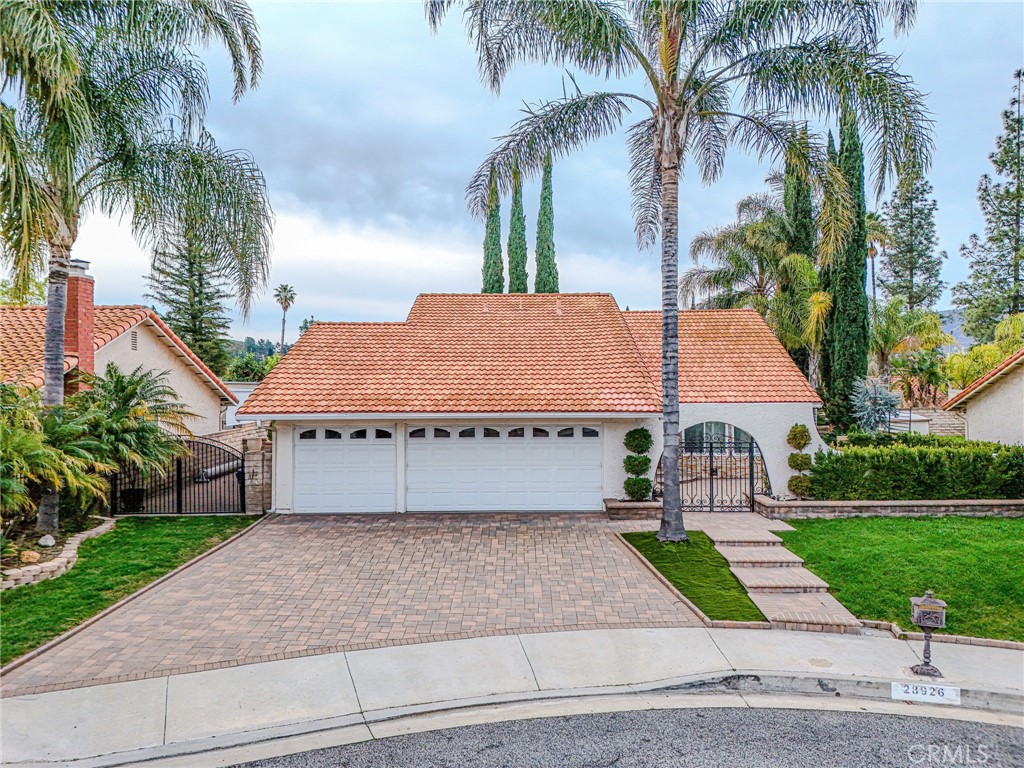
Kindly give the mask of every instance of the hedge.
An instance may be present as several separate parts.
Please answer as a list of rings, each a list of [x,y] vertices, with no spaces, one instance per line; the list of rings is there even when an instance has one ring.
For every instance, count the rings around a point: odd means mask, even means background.
[[[852,431],[846,435],[847,445],[857,447],[883,447],[897,445],[901,445],[913,447],[946,447],[957,448],[970,446],[991,448],[996,449],[1000,447],[997,443],[967,440],[963,437],[913,433],[887,433],[883,432],[871,433]],[[841,442],[838,447],[845,447]]]
[[[990,499],[1024,498],[1024,447],[992,444],[971,444],[964,442],[957,447],[895,446],[861,448],[853,447],[835,451],[817,453],[810,473],[812,497],[824,500],[891,500]]]

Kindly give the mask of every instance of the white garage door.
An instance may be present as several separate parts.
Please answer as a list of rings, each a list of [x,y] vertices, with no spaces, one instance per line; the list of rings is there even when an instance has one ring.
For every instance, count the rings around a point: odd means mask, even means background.
[[[602,508],[602,430],[596,426],[539,424],[535,425],[505,425],[409,426],[407,433],[407,507],[409,511],[466,511],[541,510],[555,511],[598,510]]]
[[[394,512],[396,508],[396,432],[393,424],[375,427],[323,427],[298,429],[295,442],[294,509],[298,512]]]

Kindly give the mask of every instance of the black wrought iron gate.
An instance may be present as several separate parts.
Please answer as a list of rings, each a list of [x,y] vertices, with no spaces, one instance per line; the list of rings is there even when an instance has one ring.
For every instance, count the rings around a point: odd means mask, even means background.
[[[196,437],[182,440],[188,452],[175,460],[164,474],[141,477],[137,471],[125,469],[113,476],[111,483],[111,514],[168,514],[173,515],[231,513],[245,514],[244,473],[244,458],[242,453],[225,444],[213,440]]]
[[[755,495],[771,493],[764,460],[755,441],[711,441],[691,442],[683,441],[680,446],[680,486],[683,512],[724,512],[753,511]],[[662,472],[659,466],[656,482],[658,488],[662,487]]]

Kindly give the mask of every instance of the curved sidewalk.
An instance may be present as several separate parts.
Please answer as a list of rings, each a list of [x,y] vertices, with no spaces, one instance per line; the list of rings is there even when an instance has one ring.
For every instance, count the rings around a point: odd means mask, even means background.
[[[226,765],[215,750],[318,733],[337,744],[381,736],[381,723],[400,723],[409,716],[532,701],[528,716],[543,716],[557,701],[585,699],[600,709],[652,708],[659,705],[650,697],[685,698],[689,706],[724,706],[715,693],[781,693],[804,695],[810,708],[840,699],[890,699],[891,682],[918,681],[908,670],[919,661],[920,645],[886,637],[730,629],[679,628],[599,630],[491,637],[333,653],[3,699],[4,758],[7,763],[107,766],[181,755],[177,765]],[[1024,651],[945,644],[935,647],[935,662],[946,676],[940,683],[961,688],[962,705],[943,708],[953,716],[986,715],[1024,724]],[[889,703],[891,711],[923,712],[919,705]],[[644,703],[614,703],[623,696],[640,696]],[[324,745],[306,742],[293,751]]]

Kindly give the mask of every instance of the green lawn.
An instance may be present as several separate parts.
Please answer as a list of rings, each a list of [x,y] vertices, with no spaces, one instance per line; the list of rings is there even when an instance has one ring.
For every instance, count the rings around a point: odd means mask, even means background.
[[[79,624],[109,606],[245,528],[258,518],[248,516],[206,517],[120,518],[114,530],[80,544],[78,563],[66,574],[56,579],[5,591],[0,602],[0,663],[6,663]]]
[[[658,541],[654,532],[637,532],[623,534],[624,538],[635,548],[677,589],[713,620],[752,621],[765,621],[765,617],[747,595],[746,591],[729,569],[728,563],[705,534],[698,531],[689,531],[690,544],[671,544]]]
[[[874,518],[790,521],[796,530],[780,533],[787,547],[806,560],[806,567],[828,582],[835,597],[859,618],[894,622],[906,630],[914,629],[909,620],[911,596],[920,596],[929,588],[949,604],[946,633],[1001,639],[1024,641],[1024,519],[942,517],[938,518]]]

